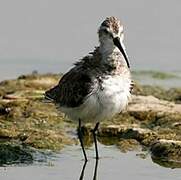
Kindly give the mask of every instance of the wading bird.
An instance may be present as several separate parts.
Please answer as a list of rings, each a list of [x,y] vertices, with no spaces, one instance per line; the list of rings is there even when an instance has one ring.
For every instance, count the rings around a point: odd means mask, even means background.
[[[98,130],[99,122],[106,119],[110,119],[116,114],[121,112],[127,105],[130,98],[130,94],[132,87],[132,83],[130,73],[130,66],[123,42],[124,35],[123,32],[123,26],[121,22],[115,17],[107,17],[102,23],[98,30],[99,41],[100,43],[99,47],[96,47],[94,51],[90,53],[74,64],[75,66],[62,77],[58,84],[50,90],[46,91],[45,95],[46,99],[54,101],[56,105],[60,108],[61,112],[65,113],[69,118],[75,121],[79,122],[78,129],[78,135],[83,152],[85,160],[87,162],[87,158],[83,143],[81,130],[82,122],[90,122],[95,124],[95,127],[92,131],[95,145],[96,155],[96,159],[99,159],[96,136],[96,131]]]

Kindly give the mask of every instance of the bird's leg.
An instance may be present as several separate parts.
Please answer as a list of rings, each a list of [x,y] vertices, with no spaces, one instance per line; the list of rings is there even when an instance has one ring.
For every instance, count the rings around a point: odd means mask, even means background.
[[[84,147],[83,141],[83,137],[81,129],[81,119],[79,119],[78,133],[78,136],[82,149],[85,161],[87,162],[87,158],[86,153]]]
[[[93,130],[92,129],[93,136],[95,147],[96,155],[96,159],[99,159],[98,151],[97,142],[96,133],[98,129],[99,125],[99,122],[97,123],[96,124]]]

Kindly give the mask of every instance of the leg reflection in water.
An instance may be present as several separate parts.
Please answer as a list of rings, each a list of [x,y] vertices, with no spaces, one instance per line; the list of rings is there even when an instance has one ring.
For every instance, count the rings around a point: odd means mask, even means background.
[[[82,169],[79,180],[84,180],[84,172],[86,168],[87,162],[88,161],[85,161],[83,166]],[[98,161],[100,160],[96,159],[95,168],[94,169],[93,180],[96,180],[97,179],[97,175],[98,163]]]
[[[98,162],[100,160],[96,159],[96,162],[94,172],[93,180],[96,180],[97,178],[97,174]]]
[[[83,166],[82,169],[79,180],[83,180],[84,176],[85,166],[86,168],[87,162],[88,161],[85,161]]]

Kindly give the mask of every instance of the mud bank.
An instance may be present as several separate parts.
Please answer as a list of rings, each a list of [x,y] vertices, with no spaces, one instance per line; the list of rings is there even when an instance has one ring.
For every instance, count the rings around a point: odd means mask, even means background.
[[[3,163],[11,162],[10,157],[12,157],[12,163],[15,157],[7,155],[10,153],[4,153],[3,148],[11,152],[16,151],[16,158],[21,160],[21,156],[27,155],[30,162],[34,160],[31,151],[26,153],[26,148],[21,148],[25,146],[40,149],[49,149],[55,151],[59,151],[66,145],[76,144],[78,141],[71,135],[75,130],[76,125],[69,122],[65,119],[64,115],[57,111],[54,105],[49,103],[45,103],[43,93],[49,88],[57,83],[61,75],[45,74],[46,75],[33,74],[31,75],[23,75],[14,80],[7,80],[0,83],[0,156],[3,157]],[[110,121],[106,121],[101,124],[98,135],[99,141],[104,144],[114,144],[123,152],[141,149],[146,149],[151,152],[152,157],[157,160],[172,161],[179,161],[180,151],[178,151],[178,147],[180,147],[181,135],[181,106],[180,102],[181,98],[181,88],[164,89],[160,87],[144,86],[136,84],[133,92],[134,94],[130,103],[126,111],[118,115]],[[92,125],[88,124],[84,128],[84,140],[88,148],[92,143],[92,138],[89,131],[92,127]],[[174,145],[168,145],[171,141]],[[20,157],[17,157],[18,151]]]

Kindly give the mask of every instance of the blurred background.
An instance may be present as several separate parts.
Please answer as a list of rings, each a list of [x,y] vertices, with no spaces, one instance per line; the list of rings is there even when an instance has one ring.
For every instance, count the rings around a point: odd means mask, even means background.
[[[68,0],[64,1],[54,0],[30,0],[32,1],[18,0],[14,1],[8,0],[0,0],[0,80],[14,78],[22,74],[30,73],[35,70],[41,73],[50,72],[58,73],[67,71],[75,61],[88,54],[88,52],[93,51],[94,47],[98,45],[97,30],[101,22],[108,16],[116,16],[121,19],[125,27],[125,44],[131,63],[132,70],[152,70],[170,72],[181,72],[180,48],[181,36],[180,37],[181,27],[181,13],[180,9],[181,5],[181,1],[175,0],[154,0],[150,1],[140,0],[135,1],[129,0],[96,1],[96,0],[87,1],[83,0],[75,1]]]
[[[130,110],[109,123],[103,124],[102,135],[100,133],[99,144],[101,159],[99,165],[95,165],[94,150],[90,136],[85,139],[90,160],[85,170],[85,178],[92,179],[94,168],[98,175],[98,179],[116,179],[151,180],[156,179],[173,180],[180,180],[181,174],[181,120],[181,55],[181,1],[177,0],[90,0],[0,0],[0,81],[8,79],[14,79],[23,74],[29,74],[33,72],[46,73],[64,73],[70,69],[75,62],[92,51],[98,44],[97,30],[103,20],[109,16],[116,16],[122,20],[125,28],[125,44],[130,61],[133,78],[135,82],[133,93],[140,96],[133,97],[133,103],[130,103]],[[14,81],[7,81],[0,83],[0,179],[7,180],[30,180],[34,179],[45,180],[78,179],[83,169],[82,153],[76,139],[76,128],[69,120],[63,121],[65,116],[57,114],[57,107],[49,103],[44,103],[44,92],[58,81],[60,76],[21,76],[20,80]],[[83,134],[88,134],[89,125],[84,129]],[[149,94],[159,98],[157,100]],[[51,151],[45,149],[53,149]]]

